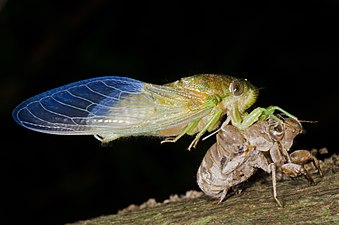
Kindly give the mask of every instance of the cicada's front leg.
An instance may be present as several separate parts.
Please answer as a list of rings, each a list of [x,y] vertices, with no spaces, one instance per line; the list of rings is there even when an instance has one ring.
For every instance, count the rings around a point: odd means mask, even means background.
[[[291,153],[290,156],[292,162],[303,166],[307,163],[312,162],[314,166],[317,170],[320,176],[323,176],[322,169],[321,171],[320,165],[318,159],[311,154],[312,153],[306,150],[298,150]]]
[[[285,174],[291,177],[296,177],[302,175],[304,175],[310,184],[314,184],[314,180],[312,178],[309,174],[304,165],[307,163],[312,162],[320,175],[321,177],[323,174],[321,170],[319,162],[309,151],[305,150],[298,150],[290,154],[291,162],[285,164],[281,166],[281,171]]]
[[[267,118],[271,118],[275,120],[280,123],[283,123],[283,121],[275,115],[274,114],[275,111],[279,111],[283,113],[288,117],[289,117],[298,121],[297,117],[289,113],[281,108],[277,106],[270,106],[266,108],[264,108],[260,107],[256,108],[248,114],[245,114],[241,115],[239,111],[235,109],[235,110],[231,111],[230,114],[232,122],[232,124],[242,130],[246,129],[252,125],[254,123],[259,120],[266,120]]]
[[[301,165],[294,163],[287,163],[281,166],[281,171],[285,174],[293,178],[302,175],[304,175],[306,179],[307,179],[310,184],[314,184],[314,180],[313,179],[309,174],[305,168]]]

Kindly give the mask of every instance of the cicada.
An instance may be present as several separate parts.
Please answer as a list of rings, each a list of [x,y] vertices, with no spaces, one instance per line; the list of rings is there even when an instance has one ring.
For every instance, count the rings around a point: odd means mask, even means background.
[[[245,111],[254,104],[258,95],[258,89],[247,80],[224,75],[206,74],[201,74],[182,78],[177,81],[162,85],[148,83],[125,77],[115,76],[104,76],[75,82],[37,95],[18,105],[13,112],[13,116],[16,122],[29,129],[50,134],[73,135],[93,135],[99,140],[104,143],[126,136],[156,136],[166,138],[161,142],[175,142],[185,134],[196,135],[188,149],[195,147],[201,137],[207,132],[215,130],[219,125],[222,119],[226,114],[228,122],[241,129],[246,129],[257,120],[272,117],[279,121],[273,114],[276,109],[293,118],[296,118],[279,107],[273,106],[266,108],[257,108],[249,113]]]
[[[315,183],[303,165],[308,162],[313,162],[320,174],[322,174],[317,159],[305,150],[299,150],[292,153],[291,158],[288,152],[292,146],[294,138],[303,131],[298,121],[288,118],[282,123],[278,123],[269,119],[265,121],[258,121],[245,130],[241,130],[231,125],[223,124],[217,136],[217,141],[207,152],[197,172],[197,182],[201,190],[206,194],[214,198],[218,198],[220,203],[225,197],[230,189],[250,178],[259,168],[272,175],[273,192],[273,196],[278,205],[283,207],[277,197],[276,184],[276,176],[278,172],[293,177],[304,175],[310,183]]]

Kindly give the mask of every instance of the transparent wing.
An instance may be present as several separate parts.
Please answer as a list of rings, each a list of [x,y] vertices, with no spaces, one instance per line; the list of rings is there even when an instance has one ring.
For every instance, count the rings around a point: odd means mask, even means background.
[[[85,80],[69,84],[46,92],[33,97],[18,105],[13,112],[13,116],[16,122],[25,127],[37,131],[55,134],[86,134],[101,135],[114,134],[118,136],[122,136],[144,134],[155,134],[160,130],[162,130],[185,125],[194,120],[202,117],[208,114],[212,108],[204,103],[204,96],[200,93],[196,92],[163,85],[153,85],[129,78],[114,76],[109,76]]]

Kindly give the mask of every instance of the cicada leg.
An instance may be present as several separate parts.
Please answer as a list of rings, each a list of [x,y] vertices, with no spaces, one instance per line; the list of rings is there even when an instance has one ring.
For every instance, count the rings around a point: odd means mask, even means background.
[[[323,175],[318,159],[314,156],[309,151],[305,150],[297,150],[290,154],[291,160],[292,162],[301,165],[303,165],[309,162],[312,162],[314,166],[318,171],[319,175],[322,177]]]
[[[269,117],[271,117],[275,119],[276,118],[273,114],[276,110],[281,112],[285,114],[286,116],[295,120],[299,122],[299,121],[296,116],[295,116],[281,108],[277,106],[270,106],[266,108],[266,109],[269,113],[265,115],[265,112],[262,116],[264,117],[259,119],[264,120],[265,120]],[[271,116],[273,115],[274,117]]]
[[[274,163],[272,163],[269,165],[269,169],[271,173],[272,177],[273,194],[273,196],[275,200],[280,207],[283,207],[283,205],[282,205],[277,197],[276,182],[276,167]]]
[[[193,130],[198,124],[200,120],[198,119],[194,121],[188,125],[187,126],[181,133],[174,138],[166,138],[165,140],[161,141],[161,144],[168,142],[169,142],[173,143],[177,141],[183,136]]]
[[[215,127],[215,126],[219,121],[221,117],[222,113],[222,110],[216,110],[216,112],[213,116],[208,122],[204,128],[196,135],[194,140],[193,140],[188,148],[189,151],[193,146],[195,148],[198,142],[205,132],[209,130],[210,128]]]
[[[284,207],[283,206],[279,200],[277,196],[277,190],[276,185],[277,181],[276,172],[276,164],[273,162],[269,164],[267,160],[263,154],[260,154],[259,157],[260,160],[257,161],[257,167],[262,169],[266,172],[271,174],[272,178],[273,198],[280,207]]]
[[[276,110],[281,112],[285,114],[287,116],[298,121],[297,117],[289,113],[281,108],[277,106],[270,106],[266,108],[262,108],[260,107],[256,108],[244,117],[241,122],[237,121],[232,121],[233,125],[239,128],[240,129],[246,129],[252,125],[254,123],[259,120],[265,120],[270,117],[271,118],[281,123],[283,123],[283,121],[277,117],[274,113]]]
[[[217,109],[212,117],[203,128],[195,137],[195,138],[191,143],[188,148],[190,151],[193,146],[195,148],[198,142],[205,132],[216,126],[216,125],[219,121],[222,115],[222,110],[218,109],[218,111]],[[198,125],[201,120],[199,119],[200,120],[196,120],[188,125],[179,135],[172,139],[173,138],[168,138],[162,141],[161,143],[171,142],[175,142],[179,139],[184,135],[189,133]]]
[[[283,173],[291,177],[296,177],[302,175],[304,175],[307,180],[309,183],[310,184],[315,184],[314,180],[313,179],[309,174],[305,168],[301,165],[293,163],[287,163],[283,165],[282,166],[281,168]]]

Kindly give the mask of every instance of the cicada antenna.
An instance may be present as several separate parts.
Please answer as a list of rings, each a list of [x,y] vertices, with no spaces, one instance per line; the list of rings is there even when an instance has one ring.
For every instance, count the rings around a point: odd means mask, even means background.
[[[305,123],[316,123],[319,121],[305,120],[299,120],[300,122]]]

